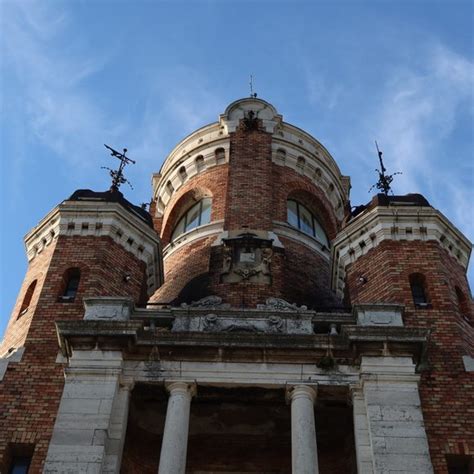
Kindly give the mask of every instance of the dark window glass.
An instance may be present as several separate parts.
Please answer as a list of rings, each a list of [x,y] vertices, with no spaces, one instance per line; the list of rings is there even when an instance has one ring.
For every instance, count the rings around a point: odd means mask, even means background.
[[[204,225],[209,223],[211,219],[211,206],[212,202],[211,198],[204,198],[189,208],[177,223],[170,239],[173,240],[183,233],[191,230],[199,226]]]
[[[318,220],[316,218],[305,206],[298,202],[293,200],[287,200],[287,222],[292,226],[313,237],[314,237],[327,247],[329,248],[329,242],[327,236]]]
[[[25,457],[15,456],[17,457],[13,457],[10,468],[8,472],[10,474],[24,474],[28,473],[29,468],[31,460],[31,459],[32,458],[23,456]]]
[[[416,306],[417,305],[423,306],[428,304],[425,286],[425,277],[421,274],[414,274],[410,276],[410,283],[413,300]]]
[[[67,270],[65,274],[64,281],[64,289],[60,299],[63,301],[73,301],[77,293],[79,285],[80,279],[80,270],[77,268],[72,268]]]

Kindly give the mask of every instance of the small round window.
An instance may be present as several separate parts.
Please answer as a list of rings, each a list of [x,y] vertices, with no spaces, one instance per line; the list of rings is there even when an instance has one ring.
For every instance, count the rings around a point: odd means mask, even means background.
[[[202,225],[208,224],[210,222],[211,212],[211,206],[212,202],[211,198],[204,198],[188,209],[178,222],[173,231],[171,238],[172,241],[180,235]]]
[[[298,202],[293,200],[287,200],[287,221],[290,225],[315,238],[327,247],[329,248],[329,242],[327,236],[317,218],[305,206]]]

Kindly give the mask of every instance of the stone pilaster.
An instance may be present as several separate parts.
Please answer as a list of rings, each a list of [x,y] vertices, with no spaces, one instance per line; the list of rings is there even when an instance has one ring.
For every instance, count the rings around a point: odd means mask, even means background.
[[[90,473],[119,472],[121,455],[128,411],[128,392],[119,386],[119,379],[122,369],[122,355],[120,351],[75,351],[65,372],[66,380],[44,468],[44,473],[69,472],[85,472]]]
[[[433,470],[430,458],[418,389],[419,376],[415,372],[415,365],[410,357],[362,357],[361,370],[361,375],[363,383],[363,392],[367,417],[374,473],[395,472],[426,474],[432,474]],[[358,408],[363,409],[358,401]]]

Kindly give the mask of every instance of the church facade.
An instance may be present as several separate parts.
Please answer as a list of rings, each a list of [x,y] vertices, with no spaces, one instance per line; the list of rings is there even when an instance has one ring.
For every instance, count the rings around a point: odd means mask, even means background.
[[[174,148],[152,179],[153,196],[149,212],[128,202],[115,186],[105,193],[79,189],[54,209],[24,238],[29,266],[0,349],[0,473],[114,473],[205,474],[473,473],[474,463],[474,312],[466,273],[472,245],[450,221],[418,193],[403,196],[376,194],[367,205],[351,208],[349,196],[351,184],[324,146],[302,129],[287,123],[271,104],[253,97],[231,103],[217,121],[192,133]]]

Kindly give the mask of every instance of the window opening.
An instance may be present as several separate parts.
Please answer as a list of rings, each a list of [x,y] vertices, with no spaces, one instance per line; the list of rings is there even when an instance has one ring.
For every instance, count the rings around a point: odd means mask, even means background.
[[[416,306],[424,307],[428,306],[428,301],[426,293],[425,284],[425,277],[421,274],[414,274],[410,276],[410,284],[412,295],[413,301]]]
[[[323,228],[317,219],[312,213],[312,212],[299,202],[292,200],[287,200],[287,222],[292,226],[297,228],[306,234],[316,238],[329,249],[329,241]]]
[[[204,198],[195,204],[185,212],[185,213],[180,219],[174,229],[170,240],[172,241],[180,235],[202,225],[208,224],[211,219],[211,210],[212,198]]]
[[[68,302],[72,302],[75,298],[78,290],[80,278],[80,270],[77,268],[73,268],[66,271],[64,291],[60,298],[61,301]]]
[[[26,313],[27,312],[31,302],[32,297],[34,293],[37,282],[37,280],[34,280],[29,286],[27,290],[23,299],[22,305],[21,305],[18,317],[20,317]]]
[[[12,459],[8,473],[9,474],[27,474],[28,472],[31,461],[31,457],[27,456],[14,456]]]

